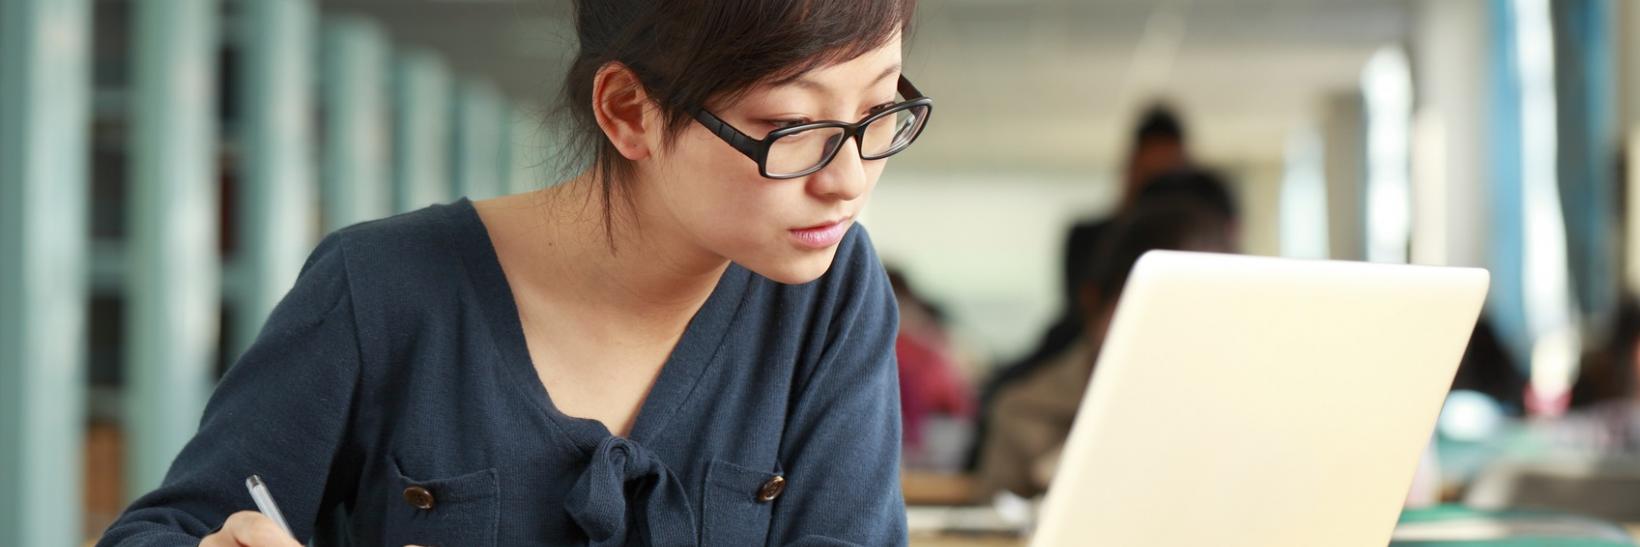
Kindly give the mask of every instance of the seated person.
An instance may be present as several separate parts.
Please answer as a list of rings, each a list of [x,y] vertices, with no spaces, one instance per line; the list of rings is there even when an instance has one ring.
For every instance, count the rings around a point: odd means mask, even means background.
[[[1021,359],[1001,366],[983,382],[979,400],[979,419],[974,432],[975,442],[964,466],[969,470],[976,471],[980,448],[989,432],[988,409],[992,407],[998,393],[1047,364],[1065,359],[1077,359],[1072,353],[1087,350],[1082,344],[1083,334],[1087,330],[1082,313],[1078,285],[1090,275],[1089,269],[1098,263],[1097,251],[1107,238],[1113,220],[1100,222],[1096,231],[1077,230],[1069,240],[1065,251],[1066,275],[1061,317],[1046,331],[1034,349]],[[1215,215],[1224,218],[1223,235],[1231,253],[1238,238],[1239,210],[1226,182],[1211,171],[1190,168],[1183,168],[1165,172],[1143,182],[1123,208],[1123,212],[1158,202],[1185,200],[1199,204]]]
[[[1231,219],[1221,210],[1189,197],[1175,195],[1144,202],[1127,211],[1112,226],[1108,238],[1089,258],[1088,275],[1078,283],[1079,305],[1086,327],[1076,344],[998,391],[987,416],[990,425],[979,449],[977,494],[984,498],[1004,490],[1030,498],[1044,493],[1092,372],[1099,348],[1131,268],[1145,252],[1162,249],[1214,252],[1231,252]]]
[[[1609,342],[1587,357],[1571,394],[1572,411],[1562,418],[1536,423],[1538,431],[1557,451],[1616,457],[1640,457],[1640,328],[1640,303],[1630,297],[1620,305]]]
[[[902,271],[889,265],[888,277],[901,313],[900,328],[894,345],[898,363],[903,427],[903,461],[906,468],[938,468],[937,463],[958,459],[946,454],[957,454],[966,449],[966,439],[955,442],[929,434],[934,420],[939,417],[970,427],[975,404],[972,392],[958,365],[959,361],[944,324],[945,316],[939,307],[915,291]]]
[[[1525,397],[1528,379],[1503,345],[1491,317],[1483,315],[1477,322],[1455,376],[1452,391],[1466,390],[1483,394],[1497,404],[1500,411],[1506,416],[1517,418],[1523,416],[1525,408]]]

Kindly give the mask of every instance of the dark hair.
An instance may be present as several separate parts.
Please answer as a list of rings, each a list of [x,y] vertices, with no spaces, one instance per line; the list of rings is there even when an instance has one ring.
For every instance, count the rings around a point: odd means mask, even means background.
[[[1128,208],[1142,208],[1148,203],[1177,200],[1197,200],[1204,206],[1233,222],[1239,219],[1239,206],[1229,187],[1228,181],[1214,171],[1196,168],[1181,168],[1147,179],[1133,199]],[[1094,225],[1079,225],[1071,231],[1064,250],[1063,302],[1066,306],[1064,316],[1054,328],[1060,334],[1048,337],[1059,342],[1051,345],[1055,349],[1068,344],[1081,334],[1081,324],[1069,324],[1077,312],[1075,306],[1080,284],[1091,274],[1088,270],[1101,242],[1108,238],[1110,222]]]
[[[883,46],[898,32],[909,27],[916,0],[575,0],[573,11],[579,45],[565,79],[558,113],[568,115],[566,159],[577,168],[591,167],[600,186],[608,225],[613,184],[622,184],[632,167],[598,126],[592,107],[594,81],[599,71],[611,62],[623,65],[635,74],[640,86],[661,112],[666,143],[685,129],[696,109],[732,103],[758,84],[781,84],[819,67],[849,60]]]
[[[1610,331],[1606,343],[1587,353],[1571,394],[1573,407],[1578,408],[1612,400],[1620,400],[1634,397],[1640,381],[1636,376],[1637,345],[1640,345],[1640,301],[1633,295],[1621,297],[1610,325]]]
[[[1135,145],[1158,139],[1164,139],[1183,142],[1186,137],[1184,128],[1179,118],[1171,107],[1164,103],[1155,103],[1150,106],[1141,117],[1134,134],[1134,141]]]
[[[1011,385],[1029,376],[1075,344],[1084,335],[1089,317],[1083,317],[1077,307],[1078,294],[1085,287],[1092,287],[1099,295],[1101,306],[1113,304],[1125,284],[1132,267],[1145,252],[1159,249],[1209,251],[1230,251],[1230,245],[1223,238],[1227,235],[1230,218],[1218,209],[1188,195],[1163,192],[1144,197],[1107,225],[1085,231],[1086,235],[1073,240],[1067,261],[1077,266],[1070,280],[1065,311],[1039,342],[1035,349],[1022,359],[998,368],[984,384],[980,400],[981,415],[975,434],[977,441],[968,454],[964,465],[971,470],[978,465],[979,447],[989,434],[990,419],[987,413],[998,394]]]
[[[1226,180],[1211,170],[1191,168],[1170,171],[1150,178],[1141,188],[1135,200],[1136,204],[1174,199],[1195,199],[1205,206],[1231,220],[1239,218],[1239,208]]]
[[[1525,394],[1528,378],[1518,367],[1507,349],[1503,344],[1490,316],[1484,315],[1478,319],[1454,377],[1451,390],[1471,390],[1487,395],[1504,408],[1507,414],[1514,416],[1523,416]]]
[[[1087,257],[1086,276],[1079,285],[1093,288],[1099,295],[1101,306],[1111,305],[1122,291],[1133,267],[1144,254],[1153,250],[1182,250],[1226,252],[1232,250],[1228,237],[1228,227],[1231,217],[1202,200],[1187,196],[1176,195],[1155,198],[1141,202],[1117,219],[1095,253]]]

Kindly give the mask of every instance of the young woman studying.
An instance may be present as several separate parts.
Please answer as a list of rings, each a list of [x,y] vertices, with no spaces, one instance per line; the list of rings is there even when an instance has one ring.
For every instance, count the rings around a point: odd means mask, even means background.
[[[570,180],[532,192],[476,202],[464,199],[343,229],[324,238],[255,342],[218,385],[196,436],[176,459],[162,486],[134,502],[107,532],[100,545],[294,546],[299,545],[897,545],[907,541],[898,477],[900,437],[894,349],[897,315],[889,284],[864,229],[855,223],[889,157],[907,148],[924,128],[932,106],[901,73],[901,37],[912,17],[914,0],[582,0],[574,8],[579,47],[566,79],[563,104],[585,169]],[[289,535],[254,505],[244,483],[258,475],[289,524]]]

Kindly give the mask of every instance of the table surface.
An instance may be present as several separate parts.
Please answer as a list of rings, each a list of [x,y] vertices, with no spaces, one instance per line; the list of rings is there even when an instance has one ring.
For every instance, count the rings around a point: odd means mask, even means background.
[[[911,505],[954,506],[971,502],[974,484],[971,478],[959,475],[928,473],[907,470],[902,475],[902,485],[907,503]],[[995,535],[977,535],[969,534],[943,535],[927,533],[912,533],[910,544],[915,547],[1022,547],[1027,543],[1023,538]],[[1629,523],[1622,525],[1640,546],[1640,523]]]
[[[921,536],[913,535],[910,542],[912,547],[1025,547],[1025,539],[994,536]],[[1623,525],[1634,539],[1640,544],[1640,523],[1632,523]]]

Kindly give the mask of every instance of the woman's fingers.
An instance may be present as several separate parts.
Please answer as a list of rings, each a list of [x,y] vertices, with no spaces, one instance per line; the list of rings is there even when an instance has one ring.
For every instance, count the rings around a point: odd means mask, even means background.
[[[199,547],[303,547],[270,519],[260,513],[249,511],[242,511],[229,516],[221,530],[203,539]]]

